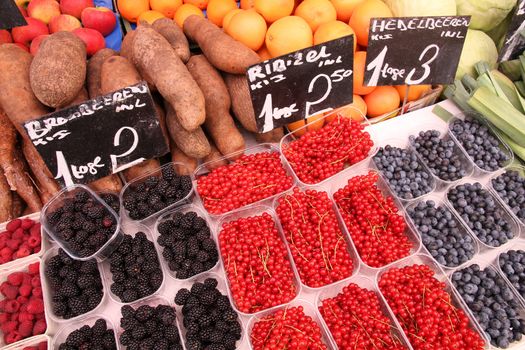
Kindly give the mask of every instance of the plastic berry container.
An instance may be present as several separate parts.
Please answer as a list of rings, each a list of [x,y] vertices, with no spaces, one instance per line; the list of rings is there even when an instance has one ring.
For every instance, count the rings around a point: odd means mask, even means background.
[[[56,243],[69,255],[74,259],[84,261],[95,258],[98,260],[102,260],[109,256],[113,251],[120,244],[122,237],[120,233],[120,219],[116,212],[105,203],[96,193],[86,186],[82,185],[73,185],[63,189],[54,196],[43,208],[41,214],[41,222],[45,230]],[[91,255],[84,257],[79,256],[77,253],[72,251],[68,243],[59,237],[48,220],[49,215],[56,210],[64,205],[66,201],[74,198],[77,193],[81,193],[83,192],[87,193],[90,198],[102,205],[109,214],[116,222],[115,231],[109,238],[104,245]]]
[[[336,297],[340,293],[342,292],[345,287],[351,284],[355,284],[364,289],[374,292],[378,299],[382,313],[390,320],[391,330],[392,335],[407,349],[412,349],[412,348],[401,327],[397,320],[389,310],[385,302],[382,298],[374,282],[373,278],[366,277],[362,275],[358,275],[346,280],[337,283],[330,288],[324,288],[315,296],[315,306],[319,315],[320,320],[324,327],[328,332],[331,341],[335,349],[339,348],[332,334],[319,309],[322,305],[324,300]]]
[[[159,216],[171,209],[191,202],[192,196],[194,191],[193,186],[193,176],[185,164],[176,162],[169,162],[160,167],[132,180],[124,186],[120,193],[120,212],[123,217],[130,221],[136,221],[140,223],[150,223],[150,220]],[[146,182],[147,178],[154,176],[158,178],[162,178],[162,171],[169,168],[172,167],[175,173],[180,176],[190,176],[192,184],[192,188],[190,190],[184,197],[156,212],[144,218],[137,220],[133,220],[129,215],[129,211],[124,207],[125,196],[127,192],[132,188]]]
[[[168,220],[172,218],[173,214],[179,212],[184,214],[190,212],[195,212],[200,217],[206,221],[206,223],[210,230],[210,238],[214,241],[217,247],[217,242],[214,234],[213,233],[213,226],[208,216],[199,206],[193,204],[189,204],[176,208],[172,209],[162,215],[156,220],[152,234],[154,241],[155,246],[157,250],[160,259],[161,259],[164,266],[164,269],[170,277],[178,281],[192,280],[198,278],[203,274],[209,271],[215,270],[219,264],[219,258],[216,263],[210,270],[199,273],[186,279],[176,278],[176,271],[173,271],[169,268],[168,263],[163,256],[164,247],[160,246],[157,239],[161,236],[158,230],[158,226],[163,222]]]
[[[42,257],[47,249],[48,249],[50,244],[47,239],[42,226],[40,231],[41,243],[41,247],[39,252],[31,254],[28,256],[23,258],[19,258],[3,264],[0,264],[0,269],[8,269],[10,266],[17,265],[24,262],[33,257]],[[39,212],[20,217],[17,219],[31,219],[36,223],[40,223],[40,218],[41,214]],[[6,231],[6,227],[8,223],[13,220],[11,220],[0,224],[0,234]]]
[[[58,255],[60,247],[56,246],[47,251],[43,256],[40,267],[40,274],[43,294],[44,304],[47,316],[54,322],[58,324],[74,322],[74,323],[83,318],[100,313],[102,308],[106,304],[108,288],[104,276],[102,269],[102,265],[99,263],[97,264],[103,287],[102,293],[103,291],[102,297],[97,307],[83,314],[67,319],[57,316],[54,311],[54,305],[53,298],[54,292],[52,287],[49,282],[45,272],[49,261],[54,256]]]
[[[42,263],[40,258],[33,256],[10,266],[9,269],[0,268],[0,284],[1,284],[7,281],[9,275],[13,273],[20,272],[28,272],[28,266],[35,263],[40,263],[40,269]],[[6,344],[4,337],[5,335],[0,328],[0,348],[3,349],[9,345],[13,348],[20,345],[23,342],[31,342],[36,339],[41,337],[42,334],[30,336],[11,344]],[[44,315],[46,322],[47,328],[45,333],[46,335],[50,327],[49,322],[50,317],[46,308],[44,297],[43,296],[44,306]],[[0,293],[0,303],[5,299],[4,295]],[[44,285],[42,284],[42,288],[43,294],[45,293],[44,289]]]
[[[504,169],[502,169],[491,176],[487,184],[488,189],[497,197],[500,202],[507,210],[512,216],[521,226],[523,228],[525,228],[525,219],[520,219],[513,211],[510,207],[505,201],[505,199],[501,196],[499,194],[494,187],[492,181],[494,180],[508,171],[517,171],[520,175],[520,177],[525,178],[525,166],[514,164],[512,164]]]
[[[445,271],[464,267],[471,262],[473,258],[479,255],[480,251],[480,242],[478,238],[464,225],[463,221],[459,218],[457,213],[446,200],[443,195],[440,195],[432,193],[407,206],[405,210],[406,214],[405,217],[412,228],[418,235],[421,242],[421,249],[427,254]],[[422,236],[413,220],[408,213],[408,210],[416,207],[421,202],[425,202],[428,201],[435,201],[435,208],[444,207],[451,212],[453,219],[456,221],[458,228],[464,236],[469,236],[472,238],[472,242],[474,246],[474,254],[472,258],[465,262],[457,266],[452,267],[441,264],[431,255],[428,248],[422,243]]]
[[[279,147],[270,143],[262,143],[255,146],[246,148],[244,151],[239,151],[222,157],[213,161],[204,163],[197,167],[194,173],[195,183],[195,193],[198,200],[211,219],[217,220],[222,216],[245,208],[262,204],[267,204],[271,203],[272,199],[280,195],[281,192],[260,200],[226,212],[218,214],[210,213],[206,208],[202,197],[198,190],[197,181],[202,177],[206,176],[211,173],[210,168],[217,168],[217,164],[221,164],[224,162],[231,164],[235,162],[229,159],[236,159],[244,154],[245,155],[251,155],[261,153],[276,153],[280,155],[281,164],[286,173],[287,176],[291,177],[292,181],[292,188],[295,184],[295,180],[291,169],[283,160],[283,156],[281,155]]]
[[[324,288],[328,288],[342,281],[345,281],[358,274],[361,272],[362,265],[356,249],[346,230],[344,223],[341,219],[336,206],[332,199],[328,190],[324,190],[326,184],[313,187],[306,187],[297,186],[302,192],[309,190],[314,190],[327,193],[329,199],[332,205],[332,209],[336,216],[339,229],[346,244],[346,249],[349,254],[352,261],[353,270],[350,276],[323,286],[315,287],[308,286],[300,277],[299,270],[297,266],[296,260],[291,252],[290,244],[286,238],[286,234],[277,213],[276,208],[278,207],[280,198],[293,193],[293,188],[274,199],[272,207],[275,211],[275,217],[277,220],[278,227],[283,235],[284,241],[292,258],[292,264],[297,272],[302,288],[302,294],[307,293],[315,293]]]
[[[511,231],[514,233],[514,237],[507,242],[496,247],[488,245],[480,240],[477,235],[475,231],[470,228],[465,220],[461,216],[455,208],[448,198],[448,190],[445,194],[445,201],[456,217],[461,223],[464,228],[467,229],[472,236],[475,237],[478,242],[481,254],[485,250],[500,249],[504,249],[515,240],[519,238],[520,234],[520,226],[518,222],[514,218],[511,214],[488,188],[487,185],[483,185],[483,182],[480,182],[482,185],[482,189],[486,191],[494,201],[497,207],[502,211],[504,219],[509,223]],[[473,184],[480,181],[476,178],[468,177],[470,178],[465,178],[455,184],[455,186],[450,187],[449,190],[458,186],[465,184]]]
[[[51,344],[51,338],[50,338],[46,335],[38,335],[18,342],[3,348],[5,350],[23,350],[28,347],[37,347],[40,345],[39,344],[43,343],[47,344],[47,348],[50,350],[52,349]]]
[[[458,156],[461,161],[461,168],[465,171],[465,175],[462,178],[468,177],[472,175],[474,171],[474,164],[470,160],[465,152],[452,137],[450,132],[445,128],[445,130],[438,130],[435,128],[428,130],[436,130],[440,133],[439,140],[452,141],[454,144],[454,155]],[[425,160],[417,150],[414,145],[414,143],[409,137],[409,142],[411,147],[425,165],[429,170],[436,182],[436,188],[440,189],[448,187],[461,180],[461,178],[454,181],[444,180],[433,172],[432,171]],[[418,133],[411,135],[417,138],[418,137]]]
[[[499,170],[492,171],[483,169],[476,164],[468,154],[465,149],[452,130],[453,125],[455,121],[461,120],[461,121],[474,119],[482,124],[487,127],[489,131],[499,142],[499,148],[507,155],[508,159],[500,169],[505,167],[512,163],[514,159],[514,155],[512,151],[508,145],[504,142],[500,135],[491,125],[484,121],[482,116],[476,112],[465,112],[458,114],[454,115],[448,122],[448,128],[450,137],[454,140],[456,144],[468,158],[474,169],[474,174],[477,175],[483,176],[492,174]]]
[[[287,305],[272,309],[263,311],[256,316],[251,318],[248,323],[247,328],[247,336],[249,340],[250,349],[255,350],[251,340],[251,335],[254,327],[257,322],[268,316],[270,316],[276,312],[282,309],[287,309],[302,306],[304,314],[312,318],[312,319],[318,326],[321,332],[322,336],[322,342],[326,345],[327,349],[336,349],[331,339],[329,332],[324,323],[318,311],[314,305],[308,301],[301,299],[296,299]]]
[[[69,334],[74,331],[77,330],[86,325],[92,328],[98,319],[102,319],[106,321],[107,328],[114,330],[115,341],[118,349],[117,329],[111,320],[102,314],[94,314],[92,315],[83,317],[79,319],[74,322],[62,324],[56,333],[52,338],[52,347],[49,349],[58,349],[61,344],[65,343]]]
[[[349,237],[355,248],[355,245],[343,217],[342,213],[334,199],[335,193],[346,186],[349,180],[357,176],[361,176],[366,175],[370,172],[378,174],[378,179],[376,185],[385,198],[392,197],[398,210],[398,215],[402,216],[407,224],[404,233],[405,235],[412,244],[409,255],[415,254],[420,249],[421,243],[420,238],[409,221],[408,216],[399,198],[392,191],[381,173],[371,167],[372,162],[369,158],[368,162],[363,162],[354,168],[343,177],[339,177],[334,180],[330,191],[330,198],[334,204],[335,209],[339,220],[344,228],[345,235]],[[365,263],[361,257],[356,246],[357,257],[363,266],[374,271],[375,271],[389,266],[396,262],[392,262],[379,268],[372,267]]]
[[[237,312],[234,306],[234,302],[232,300],[229,296],[228,289],[226,285],[225,278],[213,271],[209,271],[202,274],[195,278],[191,278],[187,280],[181,281],[179,288],[173,294],[172,301],[175,297],[177,292],[181,289],[185,288],[190,290],[193,284],[197,282],[203,283],[207,278],[212,278],[217,280],[217,288],[221,293],[223,295],[227,296],[233,309]],[[186,334],[187,332],[185,327],[183,325],[184,317],[182,311],[182,306],[176,305],[177,318],[180,324],[180,332],[185,348],[187,343]],[[238,312],[238,321],[240,325],[242,330],[241,337],[236,344],[238,348],[243,348],[245,342],[246,332],[246,328],[243,319]]]
[[[308,130],[308,128],[311,128],[311,124],[303,126],[284,135],[280,142],[280,147],[282,156],[287,165],[291,170],[298,184],[305,187],[322,185],[327,183],[336,176],[346,172],[368,159],[376,153],[378,148],[377,146],[377,142],[372,125],[368,119],[359,110],[355,109],[355,112],[361,114],[363,119],[361,123],[364,127],[363,132],[367,132],[373,142],[373,145],[370,149],[367,156],[362,160],[345,168],[337,173],[323,180],[316,183],[307,183],[301,180],[285,155],[284,151],[288,148],[291,143],[300,139]],[[325,124],[329,119],[337,115],[337,112],[332,112],[312,123],[314,124],[321,123]],[[352,106],[347,108],[353,108]]]
[[[234,310],[240,315],[247,317],[255,317],[264,312],[277,309],[292,302],[301,294],[302,286],[297,269],[295,265],[280,223],[274,210],[267,206],[260,205],[238,211],[229,215],[225,216],[218,221],[215,232],[218,244],[219,252],[219,256],[225,277],[227,287],[226,289]],[[287,258],[290,263],[291,268],[293,272],[293,281],[296,290],[295,297],[289,301],[254,313],[246,313],[239,310],[231,291],[230,281],[226,271],[227,262],[225,262],[220,251],[220,242],[218,238],[222,232],[222,228],[224,224],[238,219],[256,216],[260,216],[265,213],[269,214],[272,218],[275,225],[278,231],[280,239],[286,248],[287,254]]]
[[[512,283],[504,272],[502,267],[500,263],[501,255],[508,252],[512,250],[516,251],[521,250],[525,252],[525,240],[519,239],[512,243],[503,250],[499,252],[493,264],[497,269],[499,273],[504,279],[507,283],[507,284],[518,298],[522,306],[525,308],[525,292],[520,293]]]
[[[417,254],[410,256],[399,261],[386,268],[380,269],[376,275],[375,282],[376,290],[378,290],[380,295],[390,314],[394,316],[400,327],[402,329],[401,325],[392,310],[387,300],[381,291],[379,284],[381,278],[385,273],[394,268],[399,269],[407,266],[418,265],[425,265],[431,268],[434,273],[434,278],[445,284],[445,291],[451,296],[451,304],[458,309],[464,311],[469,321],[470,328],[476,332],[485,343],[485,349],[491,349],[488,339],[464,302],[446,275],[436,262],[429,256],[421,252]],[[406,338],[409,339],[407,335],[405,334]]]
[[[156,253],[159,260],[159,264],[163,277],[161,285],[149,295],[130,302],[124,302],[116,295],[115,295],[111,289],[111,285],[113,284],[113,274],[111,271],[109,258],[99,265],[102,273],[103,282],[106,287],[106,294],[109,294],[111,301],[121,306],[126,305],[132,305],[134,304],[150,298],[160,292],[165,284],[166,278],[166,270],[164,265],[162,256],[159,255],[159,251],[155,248]],[[146,235],[147,239],[155,245],[151,232],[148,227],[137,222],[131,222],[122,227],[123,235],[128,235],[134,238],[138,232],[142,232]]]

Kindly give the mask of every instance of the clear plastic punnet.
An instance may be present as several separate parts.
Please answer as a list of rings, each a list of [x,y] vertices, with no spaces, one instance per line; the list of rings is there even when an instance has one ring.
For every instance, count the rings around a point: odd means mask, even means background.
[[[525,229],[525,218],[520,219],[504,198],[500,195],[494,186],[494,181],[499,177],[505,173],[509,171],[515,171],[519,173],[520,177],[525,178],[525,166],[514,164],[512,164],[504,169],[502,169],[491,176],[486,186],[494,193],[494,195],[498,198],[502,204],[507,210],[521,226],[521,227]]]
[[[52,338],[52,347],[49,349],[59,349],[60,345],[65,343],[69,334],[85,325],[86,325],[92,328],[98,319],[102,319],[106,321],[107,329],[111,329],[114,331],[115,341],[117,345],[117,349],[119,349],[119,346],[117,338],[117,329],[111,320],[102,314],[91,314],[93,315],[86,316],[79,319],[74,322],[70,322],[62,324],[55,335]]]
[[[508,246],[501,250],[495,259],[494,264],[498,269],[501,275],[503,276],[507,283],[513,290],[520,300],[521,304],[525,307],[525,285],[523,285],[521,279],[517,282],[511,282],[509,275],[506,274],[505,269],[503,265],[502,254],[507,253],[510,251],[521,251],[520,256],[525,257],[525,240],[520,239],[513,242]],[[517,285],[523,289],[521,292],[518,290]],[[515,270],[515,275],[520,275],[520,273]]]
[[[28,347],[37,347],[42,343],[43,343],[47,344],[47,348],[51,350],[52,349],[51,344],[51,338],[46,335],[38,335],[15,343],[11,345],[4,347],[3,346],[3,350],[23,350],[27,348]]]

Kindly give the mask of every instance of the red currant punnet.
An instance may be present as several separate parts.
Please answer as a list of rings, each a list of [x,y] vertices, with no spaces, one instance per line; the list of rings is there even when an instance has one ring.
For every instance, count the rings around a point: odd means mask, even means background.
[[[253,313],[286,303],[295,298],[297,290],[294,280],[294,275],[285,245],[281,238],[271,215],[266,212],[261,215],[238,219],[224,224],[219,236],[220,249],[233,298],[238,309],[244,313]]]
[[[364,131],[364,126],[359,122],[338,115],[336,118],[326,124],[323,128],[306,132],[304,135],[283,147],[282,152],[301,181],[308,184],[316,184],[338,173],[347,167],[357,163],[366,158],[374,144],[370,137],[369,133]]]
[[[204,207],[212,214],[223,214],[232,210],[254,203],[290,189],[293,185],[293,178],[287,174],[281,162],[279,152],[263,152],[255,154],[243,155],[232,163],[215,169],[206,175],[200,176],[197,180],[197,191],[201,197]]]
[[[284,195],[279,198],[276,210],[301,279],[304,284],[312,288],[318,288],[341,280],[351,276],[353,269],[353,262],[348,250],[348,244],[338,224],[336,214],[326,192],[320,192],[313,190],[300,191],[298,188],[294,188],[293,193]]]
[[[370,267],[379,268],[409,255],[413,246],[405,232],[407,226],[404,217],[398,213],[398,209],[392,197],[384,197],[376,184],[379,178],[378,174],[370,171],[367,175],[357,176],[350,179],[345,187],[337,191],[334,195],[334,199],[342,216],[346,226],[362,260]]]

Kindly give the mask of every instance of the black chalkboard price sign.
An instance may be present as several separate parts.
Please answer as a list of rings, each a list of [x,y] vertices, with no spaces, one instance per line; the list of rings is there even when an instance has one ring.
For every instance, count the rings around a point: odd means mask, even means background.
[[[499,62],[507,61],[517,59],[525,50],[525,39],[520,33],[525,30],[525,0],[519,0],[516,7],[506,35],[505,40],[499,54]]]
[[[35,147],[58,182],[65,186],[81,183],[85,184],[128,168],[145,160],[164,155],[169,151],[165,142],[153,101],[146,83],[142,82],[69,108],[63,109],[24,124],[27,133]]]
[[[272,59],[250,67],[247,71],[247,77],[259,132],[267,132],[287,124],[307,117],[311,115],[352,103],[353,89],[353,48],[354,37],[350,35],[345,37],[314,46]]]
[[[364,83],[368,86],[436,84],[449,84],[453,82],[461,54],[467,30],[470,20],[470,16],[451,16],[449,17],[414,17],[392,18],[375,18],[370,20],[369,38]]]
[[[19,9],[16,4],[14,0],[0,0],[0,29],[10,29],[15,27],[28,25]]]

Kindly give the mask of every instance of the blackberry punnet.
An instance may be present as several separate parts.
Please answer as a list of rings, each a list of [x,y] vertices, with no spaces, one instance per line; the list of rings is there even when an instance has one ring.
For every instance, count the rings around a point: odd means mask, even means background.
[[[161,286],[163,279],[163,273],[161,269],[159,260],[153,242],[149,240],[144,232],[138,232],[133,236],[125,234],[122,242],[118,248],[113,252],[109,258],[112,277],[111,291],[124,303],[129,303],[155,293]]]
[[[88,349],[111,350],[116,350],[117,347],[115,339],[114,330],[109,328],[105,320],[103,319],[98,319],[92,327],[85,325],[78,329],[71,332],[67,337],[66,341],[58,346],[58,350],[81,350]]]
[[[397,196],[406,200],[417,198],[432,191],[434,183],[432,176],[424,167],[420,162],[415,152],[388,145],[386,147],[382,147],[373,158],[375,164],[378,169],[385,177],[390,187]]]
[[[58,239],[60,239],[67,248],[72,253],[82,258],[90,256],[97,252],[111,237],[115,232],[117,224],[117,218],[105,206],[89,193],[85,190],[78,191],[74,198],[68,198],[64,199],[62,206],[46,214],[48,223]]]
[[[129,213],[129,217],[134,220],[142,220],[185,198],[192,189],[192,183],[190,175],[178,175],[172,166],[165,166],[159,175],[151,175],[144,179],[130,185],[123,194],[123,206]]]
[[[412,219],[421,236],[422,243],[437,262],[444,266],[451,267],[456,267],[472,259],[475,253],[475,244],[473,238],[469,235],[449,209],[445,205],[437,206],[433,200],[421,201],[417,205],[407,208],[407,213]]]
[[[467,176],[466,165],[460,156],[461,152],[455,144],[453,140],[448,140],[441,138],[440,132],[436,130],[420,131],[417,137],[410,136],[411,142],[418,153],[423,159],[425,163],[435,176],[445,181],[455,181]]]
[[[522,172],[515,170],[507,170],[506,172],[493,179],[492,180],[492,185],[494,189],[503,200],[510,208],[520,221],[525,224],[525,177]]]
[[[183,322],[186,331],[186,349],[215,349],[232,350],[236,349],[237,341],[241,339],[242,328],[237,314],[232,308],[227,296],[223,295],[216,287],[218,282],[212,278],[207,278],[204,283],[198,282],[194,283],[190,290],[186,289],[179,290],[175,298],[175,304],[182,306]]]
[[[449,190],[447,194],[448,199],[464,221],[481,242],[492,247],[498,247],[503,244],[514,238],[510,217],[491,194],[478,183],[466,183],[457,186]]]
[[[157,240],[158,244],[163,247],[163,257],[168,264],[169,269],[176,273],[176,277],[180,279],[186,279],[202,272],[212,269],[216,264],[218,260],[218,253],[215,243],[211,238],[210,230],[205,220],[199,216],[194,212],[191,211],[184,214],[177,212],[174,217],[161,222],[158,226],[158,231],[160,235]]]
[[[502,277],[491,267],[482,269],[476,264],[455,272],[451,276],[452,283],[474,315],[477,321],[486,335],[489,339],[492,345],[499,348],[508,348],[510,344],[521,340],[525,331],[525,321],[520,314],[521,312],[521,307],[510,288]]]
[[[518,250],[512,250],[502,253],[499,257],[499,265],[502,271],[521,296],[525,299],[525,251],[520,249]]]
[[[177,326],[176,315],[174,308],[168,305],[160,305],[155,306],[143,305],[136,308],[126,305],[121,308],[122,317],[119,324],[124,331],[119,338],[119,342],[129,350],[151,349],[160,350],[183,350]]]
[[[509,159],[509,156],[502,150],[500,142],[498,138],[494,136],[488,127],[475,119],[458,120],[453,121],[449,129],[466,151],[472,161],[480,168],[486,171],[494,171],[502,168]]]
[[[48,259],[45,268],[45,275],[49,284],[52,297],[52,306],[54,314],[59,318],[68,319],[84,314],[96,308],[101,302],[103,295],[103,287],[100,273],[96,264],[95,260],[85,261],[74,260],[67,255],[64,250],[59,249],[57,254]]]

